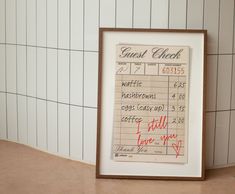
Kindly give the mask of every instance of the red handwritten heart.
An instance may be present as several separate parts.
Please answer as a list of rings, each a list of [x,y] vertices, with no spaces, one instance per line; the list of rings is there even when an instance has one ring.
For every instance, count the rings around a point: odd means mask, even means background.
[[[176,159],[178,157],[180,152],[182,141],[183,140],[179,140],[175,143],[172,143],[172,146],[176,153]]]

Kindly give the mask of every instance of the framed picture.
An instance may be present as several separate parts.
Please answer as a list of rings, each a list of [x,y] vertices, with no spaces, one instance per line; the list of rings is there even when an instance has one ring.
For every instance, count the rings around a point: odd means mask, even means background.
[[[205,144],[204,115],[206,46],[206,30],[176,30],[154,29],[132,29],[100,28],[99,35],[99,69],[97,143],[97,153],[96,174],[97,178],[171,179],[204,180],[204,160]]]

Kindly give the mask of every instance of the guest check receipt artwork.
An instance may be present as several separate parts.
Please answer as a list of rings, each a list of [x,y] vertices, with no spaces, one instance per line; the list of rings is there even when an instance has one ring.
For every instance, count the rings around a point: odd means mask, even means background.
[[[167,163],[187,163],[187,158],[188,106],[189,52],[189,47],[185,46],[147,45],[119,44],[116,47],[116,66],[114,111],[112,155],[114,161],[158,162]]]

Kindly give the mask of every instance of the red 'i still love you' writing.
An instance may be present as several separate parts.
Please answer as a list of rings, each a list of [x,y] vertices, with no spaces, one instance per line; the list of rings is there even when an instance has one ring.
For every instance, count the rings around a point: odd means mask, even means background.
[[[166,116],[160,116],[160,118],[158,119],[153,118],[148,124],[147,132],[152,132],[163,129],[166,129],[167,125],[167,120]],[[149,136],[146,138],[142,138],[142,134],[141,134],[143,130],[141,128],[141,122],[143,121],[138,121],[137,124],[137,129],[136,133],[137,137],[137,144],[138,146],[142,146],[149,145],[155,142],[157,140],[153,137],[155,136]],[[162,141],[163,145],[166,145],[167,141],[171,139],[175,139],[179,136],[177,134],[173,133],[171,134],[169,134],[160,136],[160,140]],[[182,140],[179,140],[175,142],[177,143],[172,143],[172,147],[176,153],[176,158],[179,156]]]

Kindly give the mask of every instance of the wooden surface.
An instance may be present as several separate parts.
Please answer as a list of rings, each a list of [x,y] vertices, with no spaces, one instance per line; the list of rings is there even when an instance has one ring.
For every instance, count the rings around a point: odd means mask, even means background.
[[[19,144],[5,141],[0,141],[0,193],[9,194],[59,194],[78,194],[82,193],[89,194],[119,194],[140,194],[145,193],[166,194],[170,193],[179,194],[185,193],[196,194],[234,194],[235,186],[235,167],[206,171],[206,181],[170,181],[148,180],[141,180],[97,179],[95,177],[95,168],[94,166],[50,155]]]

